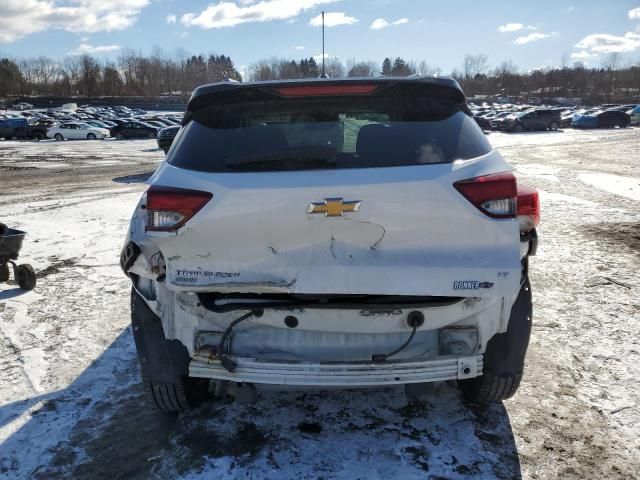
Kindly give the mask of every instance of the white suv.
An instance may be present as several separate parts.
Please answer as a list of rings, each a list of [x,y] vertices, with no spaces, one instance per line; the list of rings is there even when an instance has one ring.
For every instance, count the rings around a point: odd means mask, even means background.
[[[210,381],[244,383],[351,387],[456,380],[469,400],[482,403],[512,396],[520,384],[531,327],[531,293],[527,274],[528,257],[536,252],[539,209],[537,191],[518,185],[510,167],[491,146],[471,116],[462,91],[452,78],[385,78],[244,83],[224,82],[198,87],[189,102],[181,130],[134,213],[120,261],[132,284],[132,324],[144,382],[153,404],[165,411],[182,411],[206,396]]]

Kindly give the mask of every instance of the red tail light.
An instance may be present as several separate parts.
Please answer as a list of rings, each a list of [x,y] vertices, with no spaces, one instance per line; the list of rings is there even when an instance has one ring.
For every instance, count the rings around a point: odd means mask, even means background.
[[[213,196],[210,192],[206,192],[174,188],[151,186],[147,192],[146,208],[148,213],[146,231],[174,231],[181,227],[199,211]]]
[[[537,227],[540,221],[540,212],[539,195],[536,189],[523,185],[518,185],[517,190],[517,213],[520,224],[520,231],[523,233],[528,232]]]
[[[488,175],[460,181],[454,183],[454,187],[468,200],[481,211],[492,218],[515,218],[516,214],[516,206],[517,186],[515,176],[509,172]]]
[[[346,85],[315,85],[301,86],[281,87],[276,89],[277,93],[283,96],[290,97],[315,96],[359,95],[365,95],[370,94],[379,88],[375,85]]]

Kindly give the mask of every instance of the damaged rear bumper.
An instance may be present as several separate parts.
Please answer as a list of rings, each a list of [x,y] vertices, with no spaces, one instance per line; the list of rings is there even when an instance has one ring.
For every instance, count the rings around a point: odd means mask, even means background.
[[[264,384],[307,386],[338,386],[343,387],[391,385],[413,383],[421,383],[472,378],[482,375],[482,354],[460,357],[450,357],[417,361],[401,361],[377,363],[371,362],[272,362],[240,357],[232,357],[237,366],[233,372],[229,372],[217,361],[211,361],[195,357],[189,364],[189,376],[209,379]]]

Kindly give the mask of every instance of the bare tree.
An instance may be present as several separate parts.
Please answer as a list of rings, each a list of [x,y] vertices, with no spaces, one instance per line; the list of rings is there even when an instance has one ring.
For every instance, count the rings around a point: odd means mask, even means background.
[[[618,52],[612,52],[606,55],[602,61],[602,65],[605,69],[610,71],[617,70],[621,61],[621,54]]]
[[[465,79],[470,79],[475,77],[480,74],[484,73],[488,68],[488,56],[485,54],[479,54],[475,55],[467,54],[464,58],[462,75],[463,74]]]
[[[340,60],[334,57],[327,60],[325,64],[326,73],[329,78],[338,78],[345,77],[346,73],[344,65],[340,61]]]
[[[438,76],[441,74],[441,68],[434,66],[430,65],[425,61],[423,60],[418,63],[416,71],[421,75]]]
[[[347,77],[375,77],[378,73],[378,67],[376,63],[371,61],[361,61],[359,62],[354,59],[347,60]]]

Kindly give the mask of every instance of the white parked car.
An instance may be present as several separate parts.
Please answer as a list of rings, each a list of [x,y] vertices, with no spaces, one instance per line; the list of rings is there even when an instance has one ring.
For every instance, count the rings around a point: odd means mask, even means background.
[[[444,78],[417,77],[241,83],[222,82],[196,88],[189,102],[184,121],[165,162],[159,166],[133,215],[120,262],[133,284],[131,300],[133,331],[146,392],[157,409],[181,411],[208,395],[211,380],[221,392],[228,383],[355,387],[456,380],[467,399],[481,404],[511,397],[520,385],[531,328],[532,308],[527,259],[536,251],[539,208],[537,191],[517,184],[512,168],[492,147],[472,117],[457,81]]]
[[[634,108],[630,110],[627,112],[630,116],[630,124],[633,125],[640,125],[640,105],[639,105]]]
[[[47,138],[54,138],[59,141],[67,139],[86,139],[88,140],[103,139],[110,136],[110,133],[108,129],[96,127],[87,124],[76,122],[66,122],[57,126],[53,126],[47,130]]]

